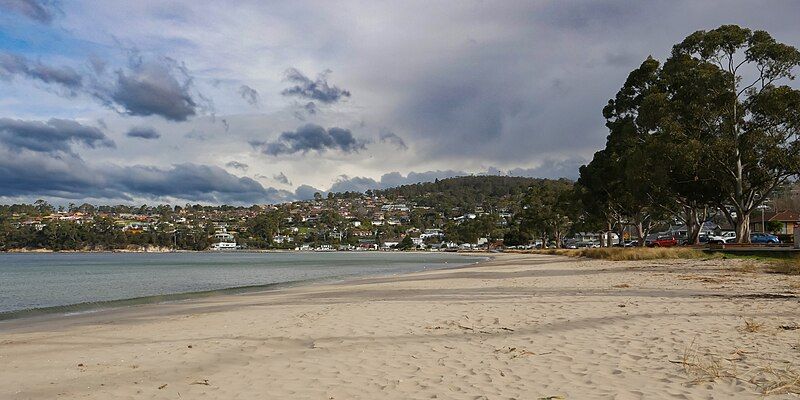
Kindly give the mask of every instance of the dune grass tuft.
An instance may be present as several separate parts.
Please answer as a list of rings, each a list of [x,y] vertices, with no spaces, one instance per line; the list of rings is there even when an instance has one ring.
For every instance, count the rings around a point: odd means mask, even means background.
[[[767,269],[768,272],[773,273],[783,274],[790,275],[800,275],[800,258],[792,258],[790,259],[772,262]]]
[[[735,350],[730,358],[720,357],[708,351],[701,352],[693,341],[684,352],[683,357],[679,360],[670,360],[670,362],[682,365],[685,372],[690,379],[690,384],[698,384],[716,381],[720,379],[730,379],[753,385],[765,396],[783,394],[800,394],[800,372],[793,368],[791,363],[781,363],[782,367],[777,367],[768,364],[760,366],[749,367],[745,365],[740,365],[744,351]],[[757,354],[753,358],[760,358]]]
[[[575,257],[580,257],[618,261],[652,260],[665,259],[704,259],[713,258],[716,256],[707,254],[700,250],[692,248],[679,247],[671,248],[612,248],[561,249],[550,249],[538,250],[537,253],[542,254],[561,255]]]
[[[745,332],[753,333],[761,331],[764,327],[763,323],[756,322],[755,320],[751,320],[745,319],[744,321],[744,325],[742,329]]]

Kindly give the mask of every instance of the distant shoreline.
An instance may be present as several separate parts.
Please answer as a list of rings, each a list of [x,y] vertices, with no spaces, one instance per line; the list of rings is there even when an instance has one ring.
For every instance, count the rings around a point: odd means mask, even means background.
[[[425,266],[417,270],[402,272],[386,272],[362,275],[331,276],[223,287],[213,289],[156,294],[107,300],[87,301],[58,305],[0,311],[0,328],[7,328],[11,321],[29,320],[33,318],[66,318],[79,315],[94,314],[100,312],[125,309],[129,307],[172,303],[225,295],[234,295],[260,293],[310,285],[347,283],[359,279],[377,279],[428,271],[457,269],[477,265],[494,259],[492,255],[477,253],[459,253],[458,255],[475,258],[477,261],[465,259],[451,264],[447,262],[433,266]],[[225,254],[270,253],[327,253],[307,251],[185,251],[184,253],[196,254],[213,253]],[[399,253],[418,254],[425,252],[337,252],[346,253],[395,254]],[[100,254],[112,252],[81,252],[73,251],[66,254]],[[45,253],[26,253],[29,254],[56,254],[61,252],[51,252]],[[436,251],[429,254],[444,254]],[[127,254],[144,252],[123,252]]]
[[[457,253],[461,254],[470,253],[490,253],[484,250],[435,251],[417,250],[375,250],[353,251],[340,251],[336,250],[330,251],[301,250],[279,249],[260,249],[238,250],[143,250],[128,250],[124,249],[106,250],[63,250],[41,249],[10,249],[1,251],[0,254],[42,254],[57,253],[80,254],[103,253],[149,253],[153,254],[168,253],[269,253],[426,253]]]

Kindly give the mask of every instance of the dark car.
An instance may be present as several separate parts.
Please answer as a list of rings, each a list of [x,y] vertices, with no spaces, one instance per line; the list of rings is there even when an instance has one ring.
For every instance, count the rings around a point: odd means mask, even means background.
[[[751,243],[758,244],[777,244],[781,242],[778,237],[774,235],[766,233],[751,233],[750,238]]]

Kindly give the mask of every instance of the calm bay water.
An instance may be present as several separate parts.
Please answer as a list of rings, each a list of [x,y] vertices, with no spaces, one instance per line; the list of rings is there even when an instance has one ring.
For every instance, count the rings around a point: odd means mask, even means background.
[[[261,290],[275,286],[307,283],[358,276],[395,274],[474,263],[482,259],[452,254],[428,253],[262,253],[225,252],[219,253],[68,253],[0,254],[0,320],[44,313],[68,313],[108,307],[176,300],[219,293],[232,293]]]

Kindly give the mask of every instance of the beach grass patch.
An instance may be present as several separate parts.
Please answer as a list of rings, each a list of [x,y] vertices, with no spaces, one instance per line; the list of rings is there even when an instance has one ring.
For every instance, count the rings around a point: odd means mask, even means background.
[[[683,355],[680,361],[672,361],[682,365],[686,374],[691,378],[691,383],[696,384],[707,382],[713,382],[717,379],[725,377],[735,378],[735,374],[723,367],[721,359],[712,354],[699,352],[700,351],[693,341],[685,350]]]
[[[699,384],[707,382],[714,382],[719,379],[730,379],[754,385],[759,392],[766,396],[784,394],[800,394],[800,373],[791,363],[779,362],[781,368],[770,364],[765,365],[748,367],[747,365],[741,364],[746,351],[739,349],[733,351],[730,357],[722,357],[708,351],[700,351],[693,341],[686,349],[681,359],[677,360],[670,360],[670,362],[681,365],[689,378],[691,384]]]
[[[800,275],[800,258],[793,258],[790,259],[772,262],[767,268],[767,272],[779,274],[792,275]]]
[[[800,394],[800,372],[792,367],[791,364],[787,364],[784,368],[776,368],[769,366],[759,368],[752,380],[760,389],[764,395],[793,394]]]
[[[754,333],[759,332],[764,328],[764,324],[756,321],[755,320],[751,320],[745,319],[744,321],[744,325],[742,328],[743,332]]]
[[[604,248],[568,249],[552,249],[536,250],[537,254],[561,255],[575,257],[579,257],[617,261],[657,260],[662,259],[704,259],[717,258],[720,256],[710,255],[698,249],[681,247],[667,248],[622,248],[606,247]]]

